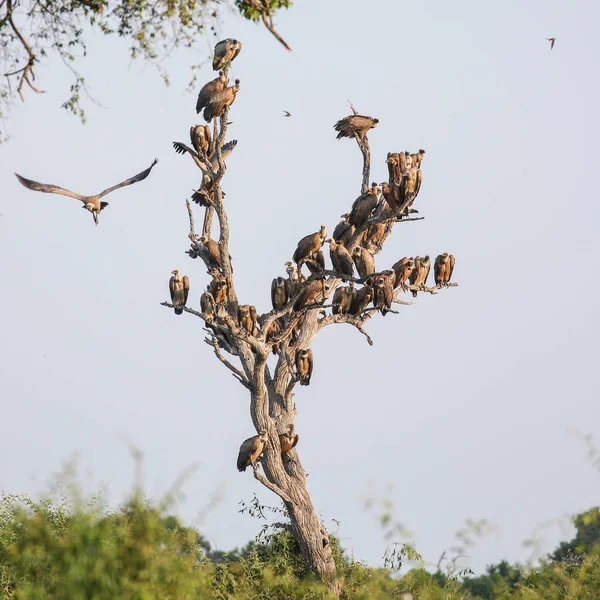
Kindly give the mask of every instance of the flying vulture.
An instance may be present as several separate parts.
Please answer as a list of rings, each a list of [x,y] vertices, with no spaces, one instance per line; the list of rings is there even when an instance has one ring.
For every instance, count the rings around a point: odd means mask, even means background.
[[[206,83],[199,92],[196,105],[196,112],[199,114],[209,101],[216,93],[222,91],[227,86],[228,82],[227,76],[225,75],[223,71],[219,71],[219,77]]]
[[[324,242],[327,236],[326,225],[321,225],[320,231],[306,236],[299,241],[296,249],[293,255],[293,259],[296,264],[299,265],[305,260],[320,249]]]
[[[293,115],[288,111],[284,110],[283,112],[283,114],[284,112],[283,117],[290,117]]]
[[[378,119],[367,116],[359,115],[350,115],[340,120],[334,125],[334,129],[338,132],[336,139],[340,139],[344,137],[350,138],[354,138],[355,134],[361,139],[365,136],[369,129],[376,127],[379,121]]]
[[[338,244],[332,237],[327,241],[330,245],[330,256],[334,270],[338,272],[342,276],[353,277],[354,273],[352,268],[354,267],[352,257],[346,248],[342,244]]]
[[[227,302],[228,294],[228,286],[227,279],[223,276],[217,276],[210,282],[208,290],[214,299],[215,304],[219,305]]]
[[[353,252],[352,258],[359,274],[360,278],[364,279],[375,272],[375,264],[373,255],[366,249],[360,246],[356,246]]]
[[[394,288],[401,287],[405,292],[406,288],[406,281],[410,278],[414,268],[415,263],[412,257],[404,257],[397,262],[392,266],[392,270],[395,272],[395,277]]]
[[[548,41],[550,41],[551,48],[550,49],[552,50],[554,46],[556,39],[555,37],[550,37],[545,39]]]
[[[376,183],[372,182],[372,187],[354,201],[348,220],[350,224],[358,227],[363,225],[367,220],[377,205],[380,191]]]
[[[203,113],[204,118],[208,123],[214,118],[222,115],[226,107],[230,106],[234,101],[239,90],[240,86],[240,80],[236,78],[234,85],[226,88],[216,93],[211,97],[206,106]]]
[[[356,293],[353,282],[350,282],[350,285],[345,287],[338,287],[334,293],[332,302],[333,306],[332,310],[333,314],[343,314],[350,313],[352,304]]]
[[[439,288],[443,285],[447,285],[451,278],[455,263],[455,259],[453,255],[449,255],[446,251],[444,253],[436,257],[434,265],[434,273],[436,286]]]
[[[210,320],[213,319],[216,311],[216,304],[214,299],[212,295],[208,290],[201,295],[200,302],[201,311],[205,318]]]
[[[311,349],[298,349],[296,355],[296,366],[300,382],[300,385],[306,386],[309,385],[313,369],[313,354]]]
[[[209,125],[195,125],[190,128],[190,139],[193,147],[200,157],[203,153],[208,156],[212,145],[212,133]]]
[[[424,149],[419,149],[418,153],[414,153],[410,155],[412,160],[412,167],[419,169],[422,161],[424,157],[425,151]]]
[[[271,297],[273,309],[279,311],[289,302],[290,296],[290,281],[282,277],[278,277],[273,279],[271,287]]]
[[[414,268],[410,277],[410,283],[414,286],[421,287],[425,285],[429,274],[431,265],[430,262],[430,258],[427,254],[425,257],[416,256],[414,260]],[[413,297],[417,297],[417,291],[411,290]]]
[[[47,193],[53,193],[67,196],[83,202],[83,207],[92,213],[96,226],[98,223],[99,214],[109,203],[100,201],[101,198],[122,187],[144,180],[150,173],[152,169],[159,160],[155,158],[150,167],[134,176],[118,184],[104,190],[97,195],[87,196],[82,195],[52,184],[45,184],[27,179],[15,173],[20,183],[29,189]]]
[[[228,38],[217,43],[214,50],[213,67],[213,71],[218,71],[231,63],[238,55],[242,47],[241,42],[232,38]]]
[[[256,326],[257,318],[257,314],[256,307],[252,305],[239,305],[238,308],[237,315],[240,326],[250,334],[256,336],[258,333]]]
[[[267,430],[260,430],[259,434],[247,439],[241,444],[237,462],[237,467],[240,472],[244,472],[248,466],[252,466],[253,469],[256,469],[256,462],[263,451],[268,440],[267,434]]]
[[[350,309],[350,313],[354,315],[359,315],[368,305],[373,299],[373,290],[369,285],[364,285],[363,287],[355,292]]]
[[[295,433],[295,429],[293,424],[291,424],[287,428],[288,432],[279,435],[280,444],[281,448],[281,453],[285,454],[297,445],[299,438],[298,434]]]
[[[294,310],[299,310],[305,306],[317,303],[316,302],[316,298],[324,291],[324,281],[315,279],[305,284],[296,301],[294,304]]]
[[[187,301],[190,285],[188,276],[182,276],[179,270],[176,269],[172,271],[172,276],[169,281],[169,287],[172,304],[174,305],[174,311],[176,315],[181,315],[183,312],[183,308]]]
[[[383,316],[385,316],[392,306],[394,294],[394,290],[393,286],[395,281],[395,272],[391,270],[379,273],[374,277],[373,286],[373,305],[380,310]]]

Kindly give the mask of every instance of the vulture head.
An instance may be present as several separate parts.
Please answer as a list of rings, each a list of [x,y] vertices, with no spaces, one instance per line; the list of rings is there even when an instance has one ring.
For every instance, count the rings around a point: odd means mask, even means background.
[[[236,79],[233,87],[237,90],[235,91],[239,91],[240,85],[240,80],[238,79]]]
[[[177,269],[175,269],[170,273],[176,277],[179,275],[179,270]]]
[[[423,149],[419,149],[418,153],[421,154],[425,154],[425,150]]]
[[[381,288],[385,287],[386,281],[386,279],[382,274],[375,279],[375,287],[380,288]]]
[[[396,156],[392,155],[390,155],[385,162],[389,164],[397,164],[398,162],[398,160]]]
[[[353,256],[358,257],[360,257],[362,253],[362,249],[360,246],[356,246],[353,251]]]
[[[326,239],[327,235],[326,225],[321,225],[320,230],[320,236],[323,241]]]
[[[285,284],[285,280],[283,277],[279,276],[278,276],[276,280],[276,285],[279,287],[283,287]]]
[[[300,349],[298,352],[300,357],[303,358],[305,358],[308,354],[308,350],[304,349]]]
[[[379,119],[378,118],[374,118],[372,119],[373,123],[373,127],[374,127],[379,123]]]

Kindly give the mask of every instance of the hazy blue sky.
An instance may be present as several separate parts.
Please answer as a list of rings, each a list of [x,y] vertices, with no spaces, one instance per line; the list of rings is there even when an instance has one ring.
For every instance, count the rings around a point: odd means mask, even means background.
[[[472,551],[472,565],[528,556],[520,544],[537,524],[600,502],[600,479],[586,460],[586,449],[566,428],[600,436],[600,405],[597,387],[599,266],[597,172],[600,92],[598,72],[600,5],[590,1],[419,2],[298,0],[276,23],[295,51],[287,53],[266,31],[231,14],[224,20],[221,37],[239,37],[245,46],[231,69],[242,85],[231,113],[230,135],[239,140],[224,180],[232,234],[230,246],[240,300],[268,311],[271,278],[282,273],[298,239],[326,222],[331,229],[359,193],[361,158],[353,141],[335,141],[334,122],[349,113],[347,99],[381,122],[371,135],[374,180],[386,178],[386,152],[425,147],[424,183],[416,203],[425,221],[397,226],[376,264],[383,270],[404,255],[454,253],[459,287],[419,299],[400,313],[368,322],[373,348],[351,327],[330,327],[314,342],[315,366],[311,387],[297,389],[299,448],[315,504],[328,527],[338,518],[343,544],[359,558],[379,565],[386,544],[372,515],[364,511],[360,498],[391,485],[396,518],[414,532],[418,550],[435,562],[467,517],[489,519],[500,532]],[[42,492],[62,463],[78,451],[85,487],[91,491],[106,482],[112,502],[121,501],[133,484],[133,467],[123,436],[143,451],[148,494],[158,499],[186,467],[199,460],[200,468],[185,484],[180,514],[203,530],[212,543],[224,550],[245,543],[258,531],[258,523],[237,513],[239,501],[257,495],[269,505],[276,497],[234,467],[240,442],[253,433],[246,392],[212,356],[198,319],[162,308],[171,269],[178,268],[191,277],[190,305],[195,308],[208,279],[201,262],[188,259],[186,199],[200,179],[191,159],[174,154],[172,140],[187,141],[189,126],[197,122],[195,96],[184,93],[190,63],[205,60],[209,50],[177,52],[165,65],[172,73],[173,87],[164,88],[153,68],[127,62],[126,43],[95,34],[82,67],[103,109],[90,104],[86,127],[59,110],[70,82],[68,73],[55,59],[39,70],[38,84],[48,93],[29,97],[10,119],[11,142],[0,147],[0,246],[4,281],[0,392],[3,403],[0,488],[8,492]],[[146,168],[156,155],[161,160],[147,181],[112,194],[98,225],[70,198],[33,193],[20,186],[12,172],[86,193],[96,192]],[[217,489],[223,500],[202,523],[197,516]],[[199,82],[215,77],[206,65]],[[548,36],[558,37],[554,51],[549,50]],[[547,550],[560,535],[552,529]]]

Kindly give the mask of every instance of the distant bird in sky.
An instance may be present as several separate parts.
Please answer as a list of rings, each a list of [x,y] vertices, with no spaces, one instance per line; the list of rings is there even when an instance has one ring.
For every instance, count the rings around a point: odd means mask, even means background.
[[[99,213],[109,204],[105,202],[99,200],[106,195],[122,187],[144,180],[150,173],[152,169],[157,163],[159,159],[155,159],[152,163],[149,168],[126,180],[103,191],[96,195],[90,196],[85,196],[52,184],[45,184],[27,179],[15,173],[20,183],[29,189],[42,192],[60,194],[74,198],[83,202],[83,207],[92,213],[96,226],[98,222]]]
[[[288,111],[283,110],[284,114],[283,116],[286,117],[290,117],[293,115]]]
[[[551,45],[551,50],[553,49],[556,39],[555,37],[550,37],[545,39],[548,41],[550,41]]]

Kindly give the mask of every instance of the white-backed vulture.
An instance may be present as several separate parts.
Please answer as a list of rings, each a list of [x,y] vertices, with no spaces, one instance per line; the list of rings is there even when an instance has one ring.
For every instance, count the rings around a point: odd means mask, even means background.
[[[343,286],[337,288],[334,293],[332,302],[333,306],[332,311],[333,314],[343,314],[350,313],[353,301],[356,293],[353,282],[350,282],[350,285],[345,287]]]
[[[249,305],[239,305],[237,312],[238,321],[241,327],[245,330],[251,335],[257,335],[256,321],[257,323],[257,314],[255,306]]]
[[[407,209],[411,207],[418,194],[419,193],[422,181],[422,171],[413,167],[405,172],[402,183],[402,202],[403,212],[408,212]]]
[[[355,134],[357,135],[359,139],[362,139],[370,129],[376,127],[379,122],[379,119],[361,115],[350,115],[340,120],[334,125],[334,129],[338,132],[336,139],[340,139],[344,137],[350,138],[354,138]]]
[[[201,242],[206,248],[210,257],[210,261],[212,266],[216,266],[222,268],[220,249],[219,243],[212,239],[204,235],[199,238],[199,242]]]
[[[392,266],[392,269],[395,273],[395,277],[394,288],[401,287],[405,292],[406,288],[406,281],[410,279],[412,273],[415,265],[414,261],[412,257],[404,257]]]
[[[385,316],[392,305],[394,294],[394,289],[395,273],[392,271],[385,271],[375,275],[373,283],[373,305],[380,310],[383,316]]]
[[[301,385],[306,386],[310,384],[313,368],[313,354],[311,349],[298,349],[296,355],[296,359],[295,361],[299,379]]]
[[[212,142],[212,133],[209,125],[193,125],[190,129],[190,138],[192,145],[196,152],[200,155],[204,154],[208,156],[210,153]]]
[[[213,319],[216,311],[216,304],[214,299],[212,295],[209,291],[205,291],[200,298],[200,305],[201,311],[205,318],[209,320]]]
[[[311,274],[315,274],[320,273],[325,269],[325,258],[323,253],[320,249],[309,257],[304,261]]]
[[[352,257],[356,266],[359,276],[363,279],[375,272],[375,264],[373,255],[365,248],[357,245],[354,249]]]
[[[418,153],[415,153],[411,154],[412,163],[412,167],[419,169],[422,161],[424,157],[425,151],[424,149],[419,149]]]
[[[272,342],[275,337],[284,330],[283,329],[280,319],[274,319],[271,323],[266,333],[266,342]],[[280,350],[280,343],[273,343],[272,348],[272,354],[278,354]],[[262,328],[267,317],[266,313],[265,315],[261,315],[258,320],[259,324]]]
[[[438,288],[449,283],[451,278],[455,263],[455,259],[453,255],[449,255],[446,251],[444,253],[436,257],[434,265],[434,269],[435,283]]]
[[[425,257],[416,256],[414,260],[414,268],[410,278],[411,285],[420,287],[425,285],[429,274],[431,265],[430,258],[427,254]],[[417,291],[411,290],[413,297],[417,297]]]
[[[294,304],[294,310],[299,310],[304,307],[316,303],[316,298],[323,292],[325,284],[324,280],[315,279],[305,284],[296,301]]]
[[[354,276],[353,268],[354,266],[352,257],[346,248],[342,244],[338,244],[332,237],[328,241],[330,245],[330,256],[333,267],[333,269],[343,276],[352,277]]]
[[[273,279],[271,287],[271,297],[273,309],[279,311],[290,301],[290,281],[282,277],[277,277]]]
[[[206,83],[201,89],[198,95],[196,106],[196,112],[199,114],[208,103],[210,99],[214,94],[223,90],[228,85],[228,80],[223,71],[219,71],[219,77]]]
[[[169,289],[172,303],[174,306],[174,311],[176,315],[181,315],[188,298],[190,284],[188,276],[182,276],[179,270],[176,269],[172,271],[172,275],[169,281]]]
[[[268,440],[267,434],[267,430],[260,430],[259,434],[247,439],[241,444],[237,461],[237,467],[240,472],[245,471],[248,466],[252,466],[253,469],[256,469],[256,462],[263,451]]]
[[[209,285],[209,291],[213,297],[216,305],[223,304],[227,302],[228,296],[228,284],[227,279],[223,276],[218,276],[213,279]]]
[[[204,118],[208,123],[214,118],[222,115],[226,107],[231,106],[235,99],[240,87],[240,80],[236,78],[234,85],[226,88],[216,93],[211,97],[206,106],[203,113]]]
[[[306,279],[306,278],[302,273],[300,269],[296,267],[292,261],[288,261],[285,263],[286,271],[290,285],[290,299],[296,295],[300,289],[301,285]]]
[[[377,205],[380,192],[380,190],[373,181],[371,188],[366,192],[360,196],[354,201],[348,220],[350,224],[356,227],[362,226],[367,220]]]
[[[298,434],[295,433],[295,429],[293,424],[290,424],[287,429],[287,433],[280,434],[279,437],[281,449],[281,453],[285,454],[297,445],[299,438]]]
[[[157,163],[159,159],[155,159],[150,166],[150,167],[132,177],[104,190],[98,194],[90,196],[82,195],[52,184],[46,184],[37,182],[23,177],[16,173],[15,174],[21,184],[29,189],[46,193],[52,193],[67,196],[78,200],[83,203],[83,208],[91,212],[96,225],[98,225],[99,213],[109,204],[106,202],[100,202],[101,198],[122,187],[130,185],[143,180],[149,175],[152,169]]]
[[[381,184],[382,194],[384,199],[390,210],[395,211],[400,208],[400,186],[395,183],[384,182]]]
[[[402,151],[401,153],[388,153],[387,156],[386,162],[388,166],[389,180],[390,185],[394,184],[399,185],[401,184],[403,174],[406,170],[406,159],[405,155]]]
[[[373,290],[369,285],[365,285],[358,290],[356,290],[351,304],[350,313],[354,315],[359,315],[368,305],[373,299]]]
[[[339,222],[334,229],[332,237],[337,242],[345,244],[347,237],[347,232],[350,230],[354,231],[354,227],[348,223],[349,212],[341,215],[342,221]]]
[[[387,229],[387,223],[383,222],[379,222],[372,225],[368,228],[365,235],[363,244],[369,249],[374,248],[380,251],[381,249],[380,243],[383,239],[386,233]]]
[[[296,264],[299,265],[306,259],[317,252],[322,246],[327,236],[326,225],[321,225],[320,231],[306,236],[299,241],[296,249],[293,255],[293,259]]]
[[[242,46],[241,42],[239,40],[232,38],[228,38],[217,43],[214,50],[214,56],[212,64],[214,72],[223,68],[234,60],[241,50]]]

